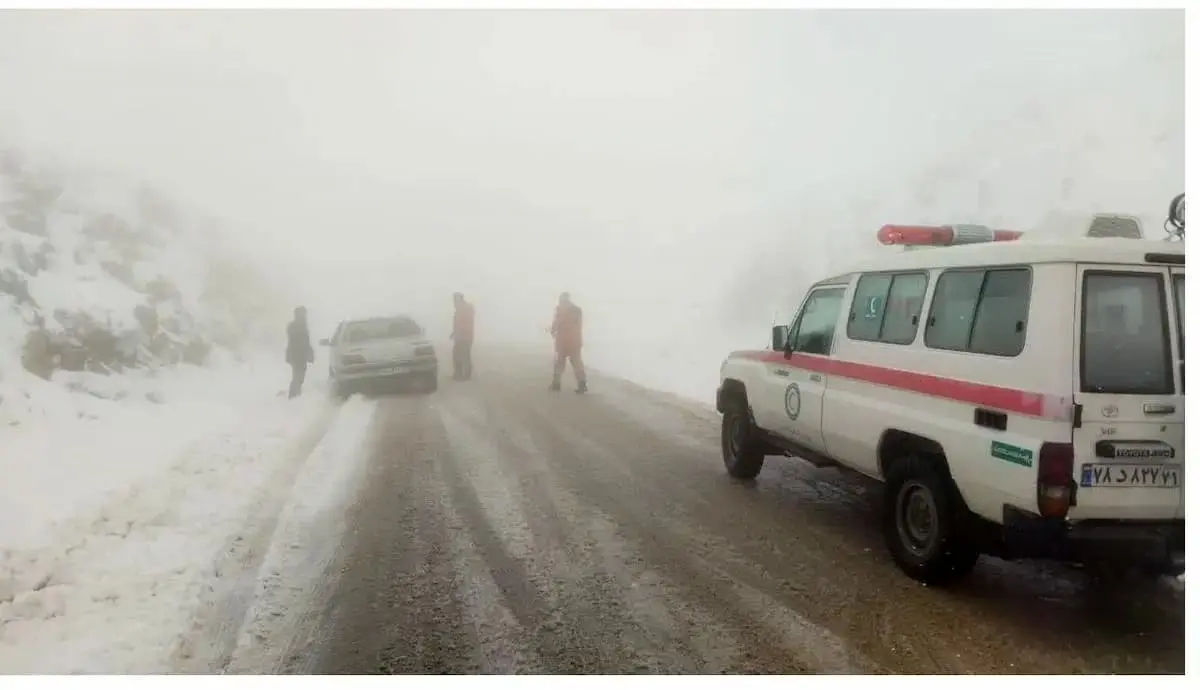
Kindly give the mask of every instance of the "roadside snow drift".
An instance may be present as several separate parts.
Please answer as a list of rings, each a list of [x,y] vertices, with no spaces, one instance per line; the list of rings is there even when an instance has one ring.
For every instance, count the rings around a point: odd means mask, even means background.
[[[336,563],[348,525],[348,512],[360,489],[368,455],[369,433],[376,403],[355,395],[347,401],[325,437],[305,462],[287,504],[283,508],[254,585],[252,601],[236,639],[236,646],[223,671],[230,673],[278,673],[289,662],[303,672],[311,672],[294,658],[313,657],[305,653],[319,647],[318,615],[337,578],[329,570]]]
[[[196,652],[196,637],[207,633],[196,620],[238,568],[255,571],[268,544],[255,539],[270,534],[299,472],[338,410],[318,386],[293,401],[279,395],[283,366],[269,363],[208,370],[185,368],[153,383],[161,404],[132,394],[120,402],[97,400],[81,419],[53,415],[0,431],[0,471],[5,480],[0,484],[0,673],[149,673],[173,671]]]

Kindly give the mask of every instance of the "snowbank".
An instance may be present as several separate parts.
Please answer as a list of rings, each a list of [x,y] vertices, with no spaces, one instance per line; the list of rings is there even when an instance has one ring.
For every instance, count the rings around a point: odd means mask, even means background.
[[[279,673],[293,657],[316,659],[308,651],[319,636],[320,618],[312,613],[320,611],[337,582],[336,574],[329,571],[336,565],[349,524],[349,510],[357,497],[369,454],[369,433],[376,403],[355,395],[347,401],[327,434],[307,460],[283,509],[257,575],[249,608],[236,637],[229,640],[236,645],[224,669],[226,673]],[[312,672],[301,665],[298,672]]]
[[[0,580],[0,672],[161,672],[171,670],[186,647],[197,610],[222,576],[223,555],[277,516],[304,461],[337,410],[318,385],[294,401],[279,395],[287,373],[279,363],[271,360],[205,369],[190,367],[153,374],[98,379],[126,393],[116,402],[53,386],[37,391],[40,406],[19,425],[0,429]]]

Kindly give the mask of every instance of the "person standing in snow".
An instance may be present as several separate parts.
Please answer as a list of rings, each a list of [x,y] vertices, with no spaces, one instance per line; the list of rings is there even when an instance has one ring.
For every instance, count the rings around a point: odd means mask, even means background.
[[[569,360],[577,382],[576,393],[583,393],[587,392],[586,377],[581,359],[582,337],[582,309],[572,302],[568,293],[564,292],[560,295],[550,332],[555,340],[556,356],[550,390],[555,391],[561,390],[561,377]]]
[[[294,317],[287,327],[287,339],[286,360],[292,369],[292,377],[288,397],[295,398],[300,394],[308,366],[314,361],[314,353],[310,338],[305,307],[299,306],[294,309]]]
[[[454,380],[469,380],[472,375],[472,361],[471,352],[474,337],[475,315],[474,306],[466,301],[461,291],[453,294],[454,307],[453,328],[451,336],[453,343],[452,357],[454,372],[453,376]]]

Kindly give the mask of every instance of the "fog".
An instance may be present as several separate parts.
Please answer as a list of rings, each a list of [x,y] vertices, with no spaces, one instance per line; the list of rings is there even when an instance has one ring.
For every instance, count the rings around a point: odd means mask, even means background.
[[[139,177],[224,218],[280,289],[308,307],[319,332],[347,315],[412,312],[436,339],[448,338],[452,291],[464,291],[479,311],[477,350],[502,341],[550,347],[546,330],[557,293],[569,290],[586,313],[585,360],[650,384],[697,396],[712,390],[722,351],[764,344],[773,317],[786,318],[812,281],[877,248],[873,236],[881,222],[979,222],[1039,228],[1057,214],[1114,210],[1141,214],[1154,237],[1172,195],[1183,190],[1183,11],[963,12],[449,12],[173,12],[5,12],[0,15],[0,135],[25,145],[53,150],[70,159]]]

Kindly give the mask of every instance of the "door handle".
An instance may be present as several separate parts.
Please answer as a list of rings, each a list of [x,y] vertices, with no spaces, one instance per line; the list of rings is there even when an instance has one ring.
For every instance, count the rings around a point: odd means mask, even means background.
[[[813,373],[815,374],[810,374],[810,381],[814,382],[818,382],[818,383],[822,381],[822,379],[821,375],[817,374]]]
[[[1147,403],[1143,405],[1143,412],[1147,415],[1165,415],[1175,413],[1175,406],[1171,404],[1157,403]]]
[[[774,373],[779,376],[788,377],[790,376],[790,371],[786,369],[781,368],[775,370]]]

